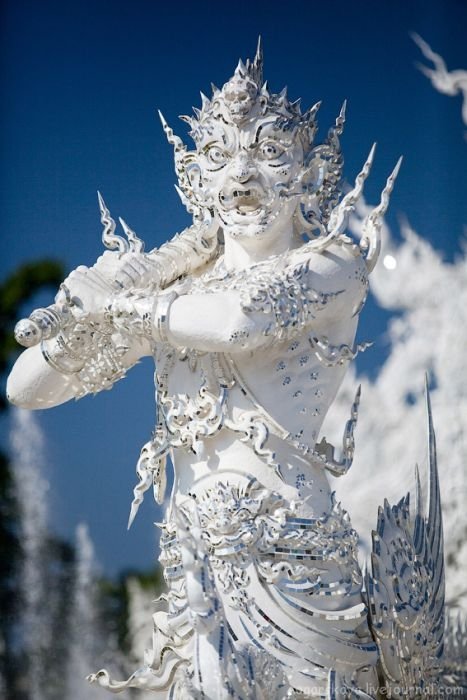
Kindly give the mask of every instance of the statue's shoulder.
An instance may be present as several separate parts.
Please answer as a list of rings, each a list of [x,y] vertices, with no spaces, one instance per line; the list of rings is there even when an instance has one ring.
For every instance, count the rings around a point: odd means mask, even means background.
[[[357,313],[364,304],[368,291],[368,271],[364,258],[357,246],[334,242],[323,249],[307,244],[291,252],[289,259],[289,266],[296,270],[300,270],[306,281],[307,286],[319,293],[336,295],[334,305],[335,311],[344,315]]]
[[[368,283],[368,273],[365,261],[358,246],[334,242],[323,249],[306,243],[300,248],[292,250],[289,257],[289,267],[305,267],[311,279],[326,285],[330,283],[340,285],[346,289],[353,280],[366,287]]]

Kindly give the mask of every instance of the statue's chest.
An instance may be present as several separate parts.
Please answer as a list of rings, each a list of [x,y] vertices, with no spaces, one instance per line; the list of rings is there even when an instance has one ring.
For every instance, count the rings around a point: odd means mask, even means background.
[[[261,352],[226,355],[219,353],[198,353],[191,351],[181,352],[168,347],[157,358],[156,384],[159,410],[159,420],[163,422],[173,445],[198,450],[201,442],[219,433],[223,428],[244,430],[248,420],[262,420],[269,430],[281,436],[289,435],[293,439],[311,446],[315,443],[324,417],[342,378],[344,367],[327,368],[316,356],[307,334],[294,340],[280,343]]]
[[[164,439],[174,447],[188,448],[195,452],[200,450],[204,440],[216,434],[223,428],[227,412],[229,390],[234,384],[220,353],[199,353],[192,351],[180,351],[167,346],[160,349],[156,358],[156,367],[155,380],[158,410],[158,429],[165,435]]]
[[[260,407],[295,440],[311,446],[315,443],[325,416],[345,372],[345,365],[328,366],[317,357],[312,338],[307,332],[295,339],[279,343],[263,353],[259,351],[248,356],[240,355],[234,358],[237,380],[254,404]]]

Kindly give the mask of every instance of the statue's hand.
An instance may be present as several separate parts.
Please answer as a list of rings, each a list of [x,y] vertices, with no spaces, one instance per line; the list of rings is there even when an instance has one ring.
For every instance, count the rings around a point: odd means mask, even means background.
[[[142,289],[152,282],[157,286],[159,285],[159,276],[157,268],[146,254],[142,253],[133,253],[129,252],[122,255],[122,265],[116,275],[116,282],[126,288],[133,287]]]
[[[67,306],[77,321],[86,318],[96,318],[103,317],[106,308],[112,299],[115,289],[110,281],[94,267],[90,268],[83,266],[79,266],[65,279],[55,299],[55,303],[60,306]]]
[[[147,254],[140,252],[132,252],[120,253],[112,251],[106,251],[103,255],[98,258],[93,268],[118,287],[125,289],[144,288],[151,282],[157,286],[159,279],[158,271],[156,266],[151,260]]]
[[[106,318],[113,326],[116,330],[124,334],[129,334],[133,337],[139,336],[144,337],[149,340],[153,340],[152,310],[154,303],[154,298],[145,294],[141,294],[128,292],[124,292],[114,296],[111,302],[106,309]]]
[[[103,320],[114,298],[124,292],[128,292],[148,286],[157,287],[160,280],[160,271],[157,265],[145,254],[133,251],[125,253],[106,251],[91,268],[80,266],[66,278],[55,298],[55,303],[44,309],[37,309],[27,318],[20,321],[15,328],[15,337],[18,343],[27,348],[37,344],[42,340],[56,336],[59,332],[71,327],[77,322],[81,323],[86,319],[99,322]],[[129,315],[129,308],[121,309],[120,316]]]

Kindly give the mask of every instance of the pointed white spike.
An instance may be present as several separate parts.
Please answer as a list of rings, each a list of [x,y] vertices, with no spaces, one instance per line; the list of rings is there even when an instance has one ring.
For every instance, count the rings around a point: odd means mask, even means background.
[[[305,115],[308,120],[309,123],[313,123],[315,120],[316,115],[320,108],[322,103],[322,101],[318,101],[311,107],[306,111]]]
[[[202,111],[204,111],[209,107],[211,103],[208,97],[201,91],[200,90],[200,94],[202,103]]]
[[[342,106],[341,105],[340,115],[339,115],[341,119],[345,120],[346,115],[347,103],[347,99],[344,99]]]
[[[256,53],[255,55],[254,62],[255,65],[259,65],[263,61],[263,57],[262,38],[259,34],[258,39]]]
[[[183,150],[187,150],[182,141],[177,135],[175,135],[172,129],[168,124],[160,110],[157,110],[164,131],[167,139],[169,143],[173,146],[176,153]]]
[[[105,247],[110,250],[117,250],[122,253],[128,251],[128,242],[123,238],[115,234],[116,224],[110,213],[100,192],[97,192],[99,206],[101,217],[101,222],[103,226],[102,241]]]
[[[128,531],[131,527],[133,523],[139,509],[139,504],[137,504],[134,500],[131,506],[128,522],[127,525],[127,529]]]
[[[346,110],[347,100],[344,100],[339,113],[335,121],[335,124],[329,130],[326,142],[328,144],[336,151],[336,154],[340,152],[340,145],[339,138],[342,134],[344,129],[345,121]]]
[[[179,115],[179,119],[184,122],[187,123],[190,127],[191,129],[193,126],[193,120],[190,116],[186,115]]]
[[[382,216],[386,213],[389,202],[390,194],[391,194],[403,160],[402,155],[398,160],[392,172],[388,178],[385,186],[381,194],[381,198],[380,203],[377,208],[378,212],[378,215]]]
[[[433,521],[436,516],[437,505],[436,501],[439,496],[439,490],[437,470],[436,443],[433,424],[428,374],[426,372],[424,385],[427,421],[428,443],[429,471],[427,507],[427,513],[428,521]]]
[[[434,563],[434,572],[432,586],[432,596],[436,603],[438,614],[442,617],[444,605],[445,587],[444,559],[443,523],[436,450],[436,441],[432,418],[431,403],[428,385],[428,376],[425,375],[425,392],[428,435],[428,454],[429,458],[428,471],[428,485],[426,523],[430,554]],[[442,626],[440,632],[442,636]]]
[[[341,107],[340,113],[336,119],[334,132],[337,136],[341,136],[343,132],[346,118],[347,99],[345,99]]]
[[[371,148],[365,164],[364,169],[367,165],[371,168],[373,162],[377,144],[378,143],[374,142]]]
[[[299,98],[294,101],[290,103],[290,108],[294,111],[299,115],[301,114],[301,103],[302,99],[300,98]]]
[[[254,59],[252,63],[252,69],[253,77],[257,85],[260,86],[263,81],[263,64],[264,60],[263,58],[262,39],[260,34],[258,40],[256,52]]]
[[[360,244],[361,251],[364,255],[368,272],[371,273],[375,266],[380,254],[381,246],[381,230],[383,219],[388,207],[391,193],[402,163],[402,156],[398,160],[394,169],[388,178],[385,186],[382,192],[379,205],[374,208],[366,218],[362,226],[362,238]]]
[[[182,203],[185,207],[190,213],[192,211],[192,207],[190,202],[188,198],[178,185],[174,185],[176,191],[180,198]]]
[[[125,222],[122,217],[119,217],[119,221],[129,242],[129,251],[137,253],[143,253],[145,246],[144,241],[142,241],[130,227]]]
[[[324,238],[315,240],[307,244],[310,250],[324,250],[343,233],[347,225],[349,216],[359,198],[362,194],[364,183],[370,172],[376,147],[376,143],[374,143],[371,149],[363,167],[356,178],[354,186],[344,197],[338,205],[332,210],[328,225],[329,232]]]
[[[99,206],[101,214],[104,215],[105,212],[109,214],[109,211],[105,204],[104,200],[99,190],[97,192]]]
[[[247,71],[246,67],[242,59],[239,59],[237,66],[234,73],[235,76],[245,77],[245,75]]]
[[[422,516],[423,512],[422,499],[421,483],[420,478],[419,467],[417,463],[415,466],[415,496],[416,510],[416,514]]]
[[[168,128],[168,125],[160,109],[157,110],[163,129],[166,130],[164,129]]]
[[[372,146],[365,162],[361,170],[356,177],[354,188],[349,192],[345,196],[342,201],[338,206],[340,208],[353,208],[356,202],[362,194],[364,184],[370,172],[373,163],[376,146],[376,141]]]

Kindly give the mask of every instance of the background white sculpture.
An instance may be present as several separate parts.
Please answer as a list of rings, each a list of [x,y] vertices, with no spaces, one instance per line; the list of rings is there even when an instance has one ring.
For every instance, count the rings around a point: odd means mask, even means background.
[[[441,93],[451,96],[461,95],[463,99],[462,112],[462,119],[467,126],[467,71],[463,69],[448,71],[446,64],[442,57],[433,51],[427,42],[415,32],[412,36],[415,42],[419,47],[426,59],[434,64],[434,68],[430,68],[423,64],[418,64],[419,70],[429,78],[434,88]]]

